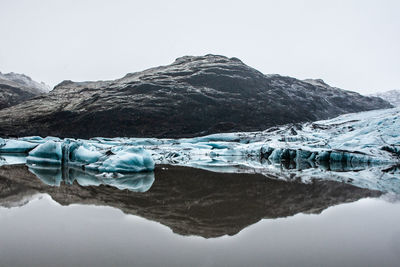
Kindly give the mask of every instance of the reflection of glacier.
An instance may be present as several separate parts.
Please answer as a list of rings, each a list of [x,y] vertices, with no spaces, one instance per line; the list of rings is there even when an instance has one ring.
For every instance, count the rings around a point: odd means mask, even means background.
[[[261,132],[217,134],[201,137],[177,139],[133,138],[93,138],[89,140],[60,139],[52,137],[43,138],[37,137],[27,137],[16,140],[0,140],[0,152],[29,152],[28,163],[43,163],[67,166],[106,173],[124,173],[154,170],[154,163],[187,166],[221,172],[233,172],[258,173],[275,176],[280,179],[309,181],[315,179],[323,179],[341,181],[362,187],[384,191],[400,192],[400,177],[398,166],[400,162],[400,108],[390,109],[348,114],[329,120],[274,127]]]
[[[38,183],[35,175],[30,172],[26,166],[16,165],[0,167],[0,206],[13,207],[26,204],[30,199],[39,194],[49,194],[54,200],[62,205],[79,204],[94,205],[115,207],[127,214],[137,215],[150,220],[155,221],[167,226],[180,235],[194,235],[206,237],[216,237],[224,235],[234,235],[249,225],[253,224],[264,218],[269,219],[291,216],[300,213],[308,213],[317,214],[331,206],[339,204],[352,202],[362,198],[382,196],[381,192],[357,187],[348,184],[331,181],[314,181],[310,183],[288,182],[269,178],[263,175],[218,173],[198,169],[182,167],[155,167],[155,181],[151,188],[145,193],[137,193],[126,190],[122,191],[110,186],[82,186],[76,182],[69,185],[61,183],[60,187],[50,186],[45,183]]]
[[[145,192],[149,190],[154,181],[154,172],[134,173],[118,177],[118,175],[111,175],[113,176],[88,171],[84,171],[76,168],[63,168],[51,166],[41,166],[37,165],[33,166],[29,165],[29,171],[36,175],[41,181],[50,186],[60,186],[62,182],[71,185],[76,181],[80,186],[91,186],[108,185],[122,190],[127,189],[134,192]]]

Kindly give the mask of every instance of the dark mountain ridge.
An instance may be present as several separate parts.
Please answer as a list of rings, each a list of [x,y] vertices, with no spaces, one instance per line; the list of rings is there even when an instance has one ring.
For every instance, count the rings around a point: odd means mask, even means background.
[[[246,65],[238,59],[215,55],[197,56],[187,56],[179,58],[170,65],[153,68],[141,72],[131,73],[120,79],[111,81],[83,82],[64,81],[58,85],[48,94],[0,111],[0,136],[23,136],[32,135],[89,138],[97,136],[110,137],[122,136],[139,137],[187,137],[222,132],[247,131],[263,130],[269,127],[282,124],[317,120],[331,118],[340,114],[392,107],[389,103],[380,98],[363,96],[357,93],[331,87],[316,80],[302,81],[294,78],[277,75],[266,75]]]

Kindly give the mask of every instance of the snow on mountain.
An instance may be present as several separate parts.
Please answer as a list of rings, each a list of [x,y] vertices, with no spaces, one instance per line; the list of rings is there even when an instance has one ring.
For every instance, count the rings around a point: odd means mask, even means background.
[[[24,101],[32,98],[36,96],[48,93],[51,89],[50,87],[42,82],[41,83],[34,81],[29,77],[23,74],[12,73],[14,72],[4,74],[0,72],[0,109],[12,106],[20,103]]]
[[[175,139],[135,138],[93,138],[89,140],[30,137],[0,140],[0,152],[29,152],[28,163],[30,158],[35,159],[34,164],[38,165],[42,162],[48,164],[63,165],[105,173],[118,173],[144,171],[150,171],[155,167],[150,163],[179,165],[205,169],[220,172],[232,172],[259,173],[279,179],[308,181],[316,179],[334,180],[353,184],[360,187],[400,193],[400,108],[387,109],[342,115],[334,119],[300,124],[289,124],[279,127],[273,127],[261,132],[242,132],[211,135],[193,138]],[[2,164],[12,164],[5,159]]]
[[[50,86],[49,86],[43,82],[37,82],[33,80],[28,76],[24,74],[20,74],[12,72],[10,73],[1,73],[0,71],[0,80],[12,82],[17,84],[22,87],[33,90],[31,92],[47,93],[51,90]]]
[[[374,96],[379,97],[387,101],[393,105],[394,106],[400,106],[400,90],[391,90],[381,93],[377,93],[370,96]]]

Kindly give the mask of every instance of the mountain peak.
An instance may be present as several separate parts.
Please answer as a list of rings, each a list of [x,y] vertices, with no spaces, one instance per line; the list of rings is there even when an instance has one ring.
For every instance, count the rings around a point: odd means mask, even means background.
[[[379,97],[387,101],[393,105],[394,106],[400,106],[400,90],[393,89],[385,92],[377,93],[370,96],[374,96]]]
[[[40,83],[33,80],[28,76],[24,74],[20,74],[12,72],[8,73],[0,73],[0,109],[12,106],[39,95],[47,93],[50,91],[50,87],[43,83]]]
[[[51,89],[49,86],[42,82],[37,82],[35,81],[30,77],[24,74],[14,73],[16,72],[5,73],[1,73],[0,71],[0,80],[16,83],[18,87],[23,87],[32,91],[36,91],[39,93],[48,93]]]
[[[329,85],[326,83],[325,82],[323,79],[305,79],[302,81],[309,83],[313,85],[318,86],[328,87]]]
[[[229,58],[225,56],[221,55],[209,54],[207,54],[203,56],[192,56],[188,55],[176,58],[174,63],[172,64],[179,64],[193,62],[201,62],[199,61],[207,62],[212,63],[210,62],[221,63],[238,62],[243,64],[243,62],[237,58],[235,57]]]

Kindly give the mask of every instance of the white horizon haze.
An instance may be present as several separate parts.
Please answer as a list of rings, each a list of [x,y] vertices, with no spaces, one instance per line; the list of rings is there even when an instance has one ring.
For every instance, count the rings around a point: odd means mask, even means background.
[[[178,56],[215,54],[239,58],[246,64],[266,74],[274,73],[301,79],[322,79],[329,85],[366,94],[400,89],[400,15],[400,0],[337,0],[223,1],[184,1],[172,0],[168,1],[76,0],[0,0],[0,73],[10,72],[23,73],[37,80],[53,86],[64,80],[82,81],[93,80],[109,80],[123,77],[127,73],[134,72],[157,66],[171,64]]]

